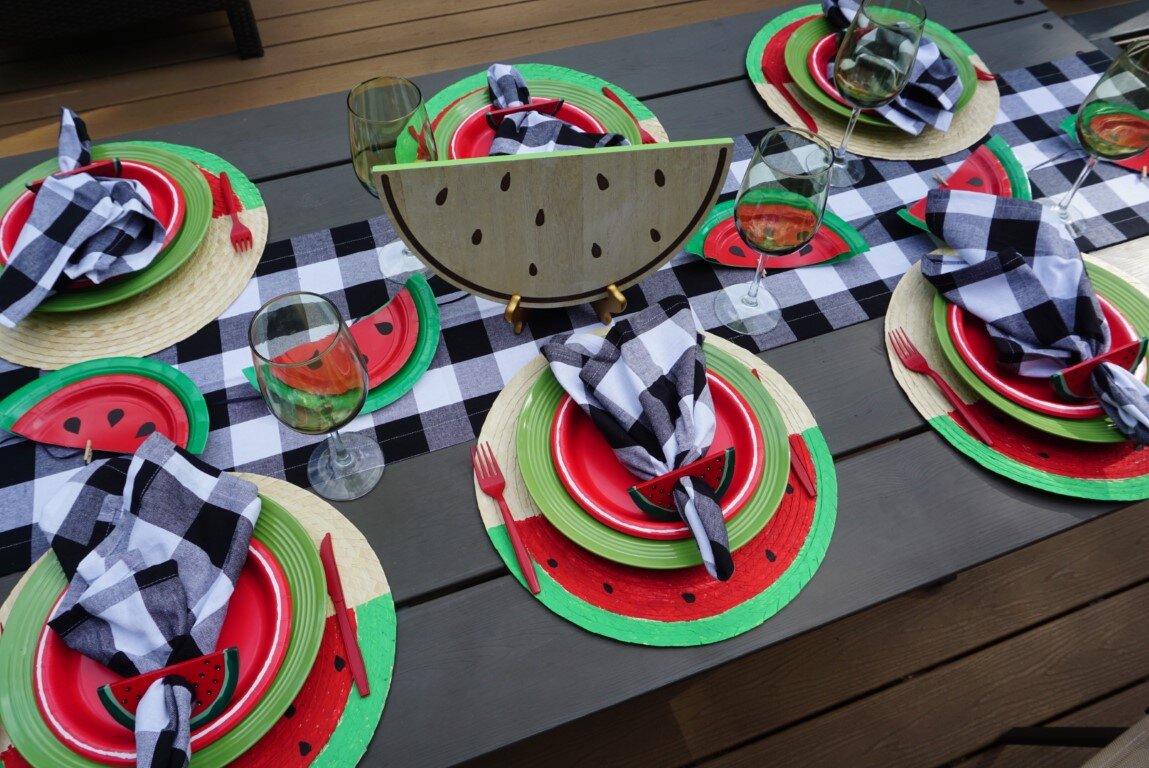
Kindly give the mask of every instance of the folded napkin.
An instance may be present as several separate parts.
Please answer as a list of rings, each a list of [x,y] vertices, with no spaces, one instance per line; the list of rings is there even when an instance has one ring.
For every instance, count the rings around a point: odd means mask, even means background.
[[[558,381],[603,434],[621,463],[637,476],[647,480],[704,457],[715,434],[716,417],[707,380],[700,334],[686,298],[676,295],[620,321],[605,335],[575,334],[543,346],[542,351]],[[674,497],[679,514],[695,538],[707,571],[717,579],[728,580],[734,571],[723,514],[712,489],[700,480],[684,477],[675,484]]]
[[[913,135],[919,135],[927,125],[942,131],[948,130],[953,118],[954,107],[963,94],[963,88],[956,64],[942,54],[936,43],[923,35],[907,84],[899,96],[889,104],[876,110],[883,117],[900,129]],[[861,0],[822,0],[822,5],[828,24],[840,30],[845,30],[850,24],[861,5]],[[890,34],[879,28],[867,34],[879,36]]]
[[[500,122],[489,155],[510,155],[628,145],[628,140],[622,135],[613,133],[599,134],[588,133],[555,117],[534,110],[505,115]],[[530,100],[529,90],[521,74],[512,66],[495,63],[487,70],[487,77],[494,107],[500,109],[528,104]]]
[[[153,213],[150,195],[142,183],[130,179],[97,177],[84,173],[60,178],[48,177],[37,194],[28,220],[19,235],[7,265],[0,274],[0,323],[11,329],[51,295],[62,276],[70,280],[83,277],[95,283],[146,268],[161,251],[167,233]],[[91,163],[90,142],[84,122],[70,110],[63,109],[58,149],[59,171],[68,171]]]
[[[932,190],[927,197],[926,222],[930,230],[955,251],[956,255],[929,254],[922,262],[923,274],[945,298],[985,321],[998,354],[998,363],[1005,371],[1039,379],[1107,351],[1111,336],[1079,251],[1056,215],[1037,202],[964,191]],[[1113,364],[1104,363],[1096,367],[1090,382],[1101,406],[1120,431],[1139,447],[1149,440],[1149,389],[1129,371]]]
[[[157,432],[141,445],[134,457],[95,462],[82,470],[48,501],[36,522],[71,582],[48,624],[69,647],[104,664],[123,676],[135,676],[214,651],[234,586],[244,564],[261,504],[254,483],[217,471],[177,447]],[[154,682],[139,705],[136,722],[137,765],[152,768],[181,768],[190,762],[190,718],[193,696],[189,681],[170,676]]]

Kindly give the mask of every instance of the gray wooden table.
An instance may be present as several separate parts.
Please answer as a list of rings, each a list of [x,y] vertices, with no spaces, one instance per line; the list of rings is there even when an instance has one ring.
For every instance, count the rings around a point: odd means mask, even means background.
[[[718,645],[680,649],[649,649],[597,637],[551,614],[508,576],[482,529],[475,507],[467,445],[440,450],[390,466],[380,487],[363,500],[339,506],[379,551],[399,605],[398,648],[392,692],[364,765],[438,766],[467,761],[723,665],[743,663],[762,649],[961,571],[1118,508],[1118,504],[1073,501],[1026,488],[981,470],[938,438],[907,402],[889,371],[878,320],[767,352],[763,358],[788,378],[812,408],[835,456],[840,486],[839,521],[825,564],[793,604],[758,629]],[[343,94],[332,95],[124,136],[195,144],[231,159],[258,182],[270,213],[273,240],[379,215],[379,202],[363,194],[347,161]],[[655,110],[673,139],[735,135],[776,124],[745,77],[742,59],[751,36],[776,10],[526,57],[593,72],[630,90]],[[998,71],[1056,59],[1095,47],[1035,0],[935,0],[926,3],[937,20],[957,31]],[[415,78],[429,94],[477,68]],[[39,156],[0,158],[0,178],[11,178]],[[15,579],[0,580],[0,596],[7,593]]]

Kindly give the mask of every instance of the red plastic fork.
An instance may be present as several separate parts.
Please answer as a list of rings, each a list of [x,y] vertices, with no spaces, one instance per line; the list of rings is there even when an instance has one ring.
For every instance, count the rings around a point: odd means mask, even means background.
[[[489,444],[483,443],[471,448],[471,455],[476,477],[483,492],[497,501],[520,568],[532,593],[537,594],[541,591],[532,559],[520,536],[514,520],[504,500],[505,479]]]
[[[909,338],[903,329],[899,328],[887,334],[890,344],[898,358],[906,368],[914,372],[930,376],[946,397],[982,441],[988,446],[994,445],[992,439],[970,409],[952,389],[946,381],[936,372]]]
[[[230,238],[235,252],[245,252],[253,248],[253,238],[251,230],[239,219],[234,195],[231,184],[226,172],[221,172],[220,176],[221,186],[221,194],[225,211],[230,215],[232,222],[232,228]]]

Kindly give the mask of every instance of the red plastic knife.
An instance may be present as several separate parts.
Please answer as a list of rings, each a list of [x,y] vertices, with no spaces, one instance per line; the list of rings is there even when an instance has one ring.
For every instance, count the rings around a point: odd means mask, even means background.
[[[320,556],[326,578],[328,592],[333,602],[352,676],[361,697],[367,697],[370,692],[365,666],[356,635],[352,627],[347,607],[345,603],[342,585],[335,557],[330,533],[326,533],[320,545]]]

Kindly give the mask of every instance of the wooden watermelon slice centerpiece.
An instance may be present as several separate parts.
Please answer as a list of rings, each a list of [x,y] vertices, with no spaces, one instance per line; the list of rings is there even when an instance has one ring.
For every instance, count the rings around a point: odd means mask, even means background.
[[[507,304],[507,317],[520,331],[525,309],[569,306],[591,301],[605,323],[626,306],[621,291],[651,273],[673,256],[702,224],[722,189],[730,163],[732,140],[714,140],[383,166],[374,169],[375,186],[397,231],[413,253],[439,275],[461,289]]]

